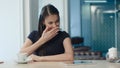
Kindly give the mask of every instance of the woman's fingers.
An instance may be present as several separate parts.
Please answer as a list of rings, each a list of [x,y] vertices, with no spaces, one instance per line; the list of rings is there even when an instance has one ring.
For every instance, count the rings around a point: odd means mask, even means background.
[[[51,29],[50,33],[51,32],[58,32],[59,30],[59,28],[58,27]]]
[[[48,32],[50,37],[52,38],[58,34],[59,28],[54,28],[52,29]]]
[[[53,36],[53,37],[57,35],[59,30],[58,28],[54,28],[56,29],[51,30],[50,34],[51,32],[51,36]]]
[[[59,28],[57,27],[54,28],[46,27],[45,31],[44,29],[41,39],[42,38],[46,41],[50,40],[51,39],[57,35],[59,30]]]
[[[48,28],[47,26],[43,32],[47,32],[49,30],[49,26]]]

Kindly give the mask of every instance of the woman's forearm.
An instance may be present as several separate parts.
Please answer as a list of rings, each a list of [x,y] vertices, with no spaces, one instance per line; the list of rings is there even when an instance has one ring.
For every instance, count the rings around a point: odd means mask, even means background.
[[[73,55],[71,54],[67,54],[63,53],[65,54],[54,55],[50,56],[46,56],[38,57],[39,58],[35,60],[37,61],[73,61],[74,59]]]
[[[38,40],[38,41],[28,47],[23,47],[20,51],[20,53],[27,53],[29,55],[33,53],[34,51],[45,43],[45,41],[41,39]]]

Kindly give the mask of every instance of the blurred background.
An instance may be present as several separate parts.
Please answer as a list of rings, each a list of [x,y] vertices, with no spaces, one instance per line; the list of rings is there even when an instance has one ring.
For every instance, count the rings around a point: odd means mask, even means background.
[[[102,57],[105,57],[105,55],[110,47],[117,47],[119,52],[120,50],[120,30],[119,32],[120,26],[120,1],[118,0],[0,0],[0,42],[1,42],[0,47],[0,59],[7,60],[14,58],[14,57],[18,52],[28,35],[31,31],[36,30],[37,30],[38,24],[38,20],[41,9],[43,6],[49,3],[55,5],[53,6],[57,7],[60,12],[60,28],[61,28],[70,34],[71,38],[78,37],[82,38],[82,44],[80,43],[76,43],[79,45],[74,45],[73,43],[73,47],[85,46],[90,47],[90,51],[94,52],[98,51],[102,53]]]

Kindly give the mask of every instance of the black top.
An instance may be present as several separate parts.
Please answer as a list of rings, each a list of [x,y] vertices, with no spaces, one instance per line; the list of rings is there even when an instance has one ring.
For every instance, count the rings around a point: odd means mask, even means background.
[[[65,53],[64,52],[63,42],[65,38],[69,37],[68,33],[67,33],[64,31],[59,31],[57,35],[53,38],[38,48],[35,52],[36,55],[41,56],[53,55]],[[33,31],[33,33],[32,31],[28,37],[34,44],[39,38],[37,37],[39,37],[38,32],[39,31]]]

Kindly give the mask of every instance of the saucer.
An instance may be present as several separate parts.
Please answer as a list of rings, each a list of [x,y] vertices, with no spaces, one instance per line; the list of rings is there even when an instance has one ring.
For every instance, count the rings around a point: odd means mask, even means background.
[[[5,63],[2,61],[0,61],[0,64]]]
[[[16,60],[15,62],[19,64],[27,64],[28,61],[20,61]]]

